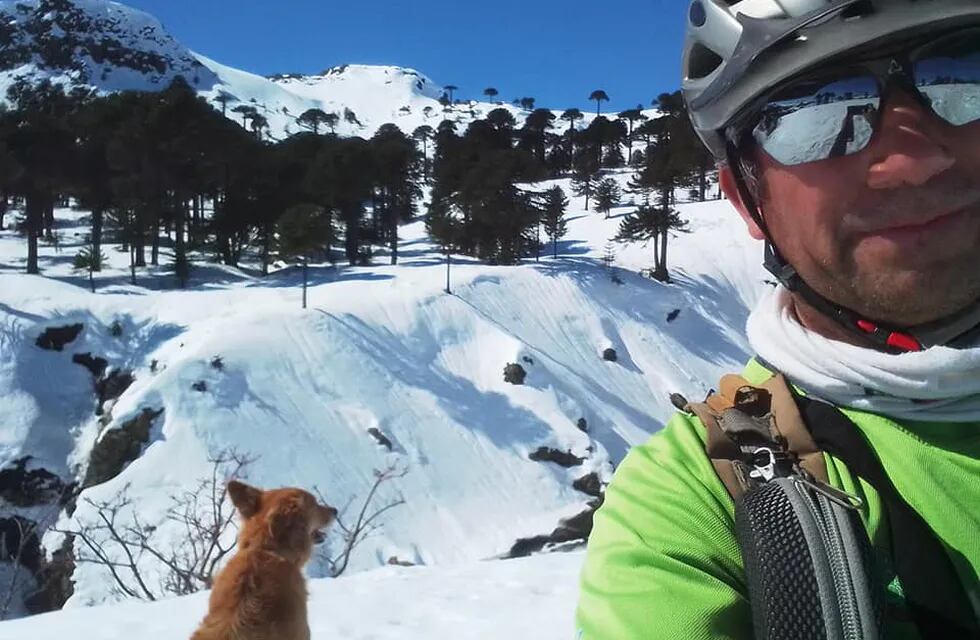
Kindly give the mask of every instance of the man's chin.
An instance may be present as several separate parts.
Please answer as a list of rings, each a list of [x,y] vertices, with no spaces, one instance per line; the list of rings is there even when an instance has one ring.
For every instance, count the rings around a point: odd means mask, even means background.
[[[850,297],[853,303],[845,305],[871,320],[899,327],[911,327],[931,323],[951,317],[980,302],[980,274],[975,273],[972,281],[966,282],[963,273],[953,275],[916,272],[900,274],[890,278],[876,277],[875,282],[859,288],[865,293],[854,291]],[[971,270],[976,271],[976,265]]]

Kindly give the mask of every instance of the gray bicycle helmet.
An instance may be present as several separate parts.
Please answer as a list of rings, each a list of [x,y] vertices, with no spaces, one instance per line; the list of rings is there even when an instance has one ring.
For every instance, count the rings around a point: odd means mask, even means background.
[[[764,265],[783,285],[850,332],[870,340],[882,350],[900,352],[940,345],[953,347],[970,346],[980,339],[980,300],[955,315],[915,327],[899,327],[873,323],[817,293],[779,253],[737,163],[737,147],[726,139],[726,130],[752,102],[782,82],[810,68],[852,51],[970,23],[980,23],[980,0],[692,0],[689,11],[683,59],[682,91],[693,127],[718,162],[729,164],[743,201],[767,238]]]
[[[980,19],[980,0],[693,0],[689,9],[683,59],[682,90],[694,128],[717,160],[726,161],[726,146],[723,131],[747,104],[775,85],[821,62],[856,48],[872,45],[877,41],[906,36]]]

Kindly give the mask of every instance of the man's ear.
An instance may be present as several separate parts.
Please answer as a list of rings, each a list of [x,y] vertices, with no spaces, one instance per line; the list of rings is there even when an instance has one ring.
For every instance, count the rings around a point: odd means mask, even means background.
[[[233,480],[228,483],[227,488],[230,499],[236,508],[245,519],[253,516],[260,510],[262,490],[251,486],[239,481]]]
[[[738,190],[735,178],[730,166],[726,165],[719,166],[719,179],[721,190],[736,209],[748,228],[749,233],[752,238],[756,240],[765,240],[765,235],[749,211]]]

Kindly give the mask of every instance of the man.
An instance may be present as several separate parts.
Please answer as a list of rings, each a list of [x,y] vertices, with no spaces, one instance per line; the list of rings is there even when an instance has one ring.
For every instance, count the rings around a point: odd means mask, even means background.
[[[908,585],[889,575],[884,627],[889,638],[919,638],[933,634],[912,613],[923,605],[909,596],[947,588],[962,595],[967,636],[972,638],[980,618],[980,126],[980,2],[970,0],[694,0],[689,11],[683,88],[694,127],[718,161],[721,187],[756,239],[766,241],[766,266],[783,284],[751,314],[746,332],[756,355],[741,375],[755,385],[781,372],[800,394],[841,408],[870,447],[902,499],[926,524],[947,556],[956,585]],[[705,428],[695,416],[682,412],[644,445],[634,448],[618,469],[596,518],[583,573],[577,620],[580,639],[593,640],[752,638],[753,628],[745,570],[734,530],[733,501],[705,453]],[[829,484],[862,498],[860,514],[881,565],[891,567],[895,558],[918,549],[891,548],[890,525],[880,494],[837,457],[825,456]]]

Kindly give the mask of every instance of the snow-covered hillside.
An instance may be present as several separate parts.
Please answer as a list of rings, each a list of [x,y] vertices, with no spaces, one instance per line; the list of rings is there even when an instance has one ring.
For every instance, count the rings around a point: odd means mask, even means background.
[[[390,567],[339,579],[311,581],[309,608],[311,636],[316,639],[370,640],[496,640],[502,638],[548,640],[568,640],[574,636],[573,619],[582,553],[563,553],[509,561],[472,563],[446,568]],[[61,640],[83,636],[87,640],[187,640],[207,610],[207,594],[196,595],[152,604],[129,604],[61,612],[0,624],[0,640]]]
[[[447,118],[462,127],[499,107],[509,110],[520,124],[528,112],[511,105],[467,100],[446,108],[438,101],[446,90],[418,71],[400,67],[349,64],[331,68],[318,75],[284,75],[268,78],[229,67],[192,51],[174,39],[152,15],[109,0],[0,0],[0,100],[4,99],[8,88],[19,78],[35,84],[46,79],[68,87],[89,86],[103,93],[127,90],[158,91],[167,87],[177,76],[182,76],[199,94],[232,119],[241,120],[234,108],[249,105],[268,120],[270,137],[278,140],[300,131],[295,118],[313,107],[341,117],[335,131],[340,135],[369,137],[384,123],[394,123],[408,134],[423,123],[434,127]],[[578,126],[586,126],[596,116],[588,112]]]
[[[153,421],[142,455],[110,480],[86,488],[68,525],[95,517],[86,500],[109,500],[126,489],[145,522],[160,522],[170,497],[209,473],[208,454],[231,446],[257,457],[248,478],[262,486],[316,486],[338,507],[368,491],[375,470],[393,464],[409,473],[383,487],[381,499],[406,501],[385,515],[382,530],[356,551],[352,571],[378,567],[392,557],[424,565],[447,565],[505,555],[517,539],[551,532],[561,519],[583,512],[591,497],[571,485],[591,473],[603,483],[628,449],[659,429],[673,410],[667,396],[676,391],[700,398],[722,373],[739,369],[749,353],[742,332],[747,313],[765,287],[759,252],[725,201],[680,206],[693,231],[671,240],[672,286],[653,282],[637,272],[651,264],[650,247],[617,245],[616,273],[623,284],[614,284],[600,261],[626,207],[607,218],[583,210],[582,198],[572,198],[568,236],[559,245],[561,257],[515,267],[490,267],[460,256],[454,260],[451,295],[446,295],[444,260],[426,238],[422,221],[401,227],[400,265],[350,268],[313,267],[309,310],[300,310],[299,274],[289,268],[265,278],[218,265],[197,265],[188,291],[172,290],[173,277],[152,269],[129,285],[128,254],[106,247],[114,266],[97,277],[98,294],[87,292],[87,279],[71,270],[72,256],[84,239],[85,212],[58,210],[60,247],[42,246],[41,277],[23,275],[23,239],[10,231],[0,232],[0,424],[0,469],[30,454],[29,468],[42,468],[66,478],[85,478],[95,444],[146,409],[164,412]],[[131,371],[135,379],[112,406],[105,427],[96,415],[91,373],[71,360],[83,352],[107,359],[110,370]],[[82,564],[75,569],[71,607],[117,599],[104,567]],[[61,352],[40,350],[34,343],[45,328],[75,323],[85,327]],[[528,458],[541,446],[582,460],[569,468]],[[528,372],[522,387],[504,382],[503,368],[517,362]],[[368,433],[373,428],[390,439],[390,451]],[[60,536],[48,533],[46,549],[58,548]],[[602,360],[606,348],[616,349],[617,363]],[[159,535],[179,535],[164,525]]]

